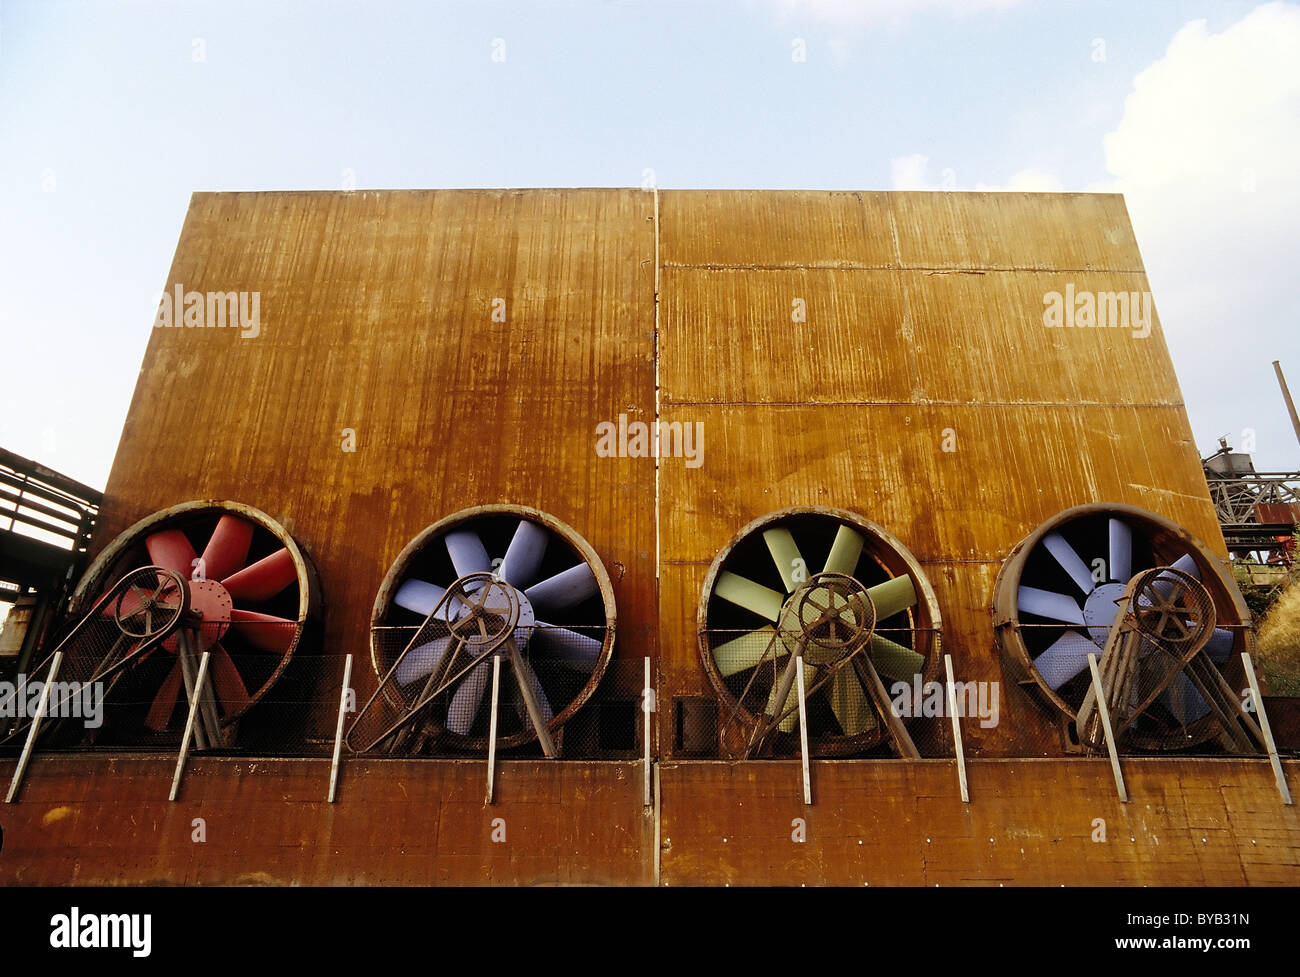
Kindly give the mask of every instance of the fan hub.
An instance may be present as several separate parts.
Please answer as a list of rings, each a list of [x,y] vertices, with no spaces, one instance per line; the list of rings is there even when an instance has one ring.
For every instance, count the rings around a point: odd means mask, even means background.
[[[525,649],[536,622],[535,610],[523,591],[500,579],[494,579],[483,584],[466,586],[466,594],[458,597],[459,607],[452,618],[451,629],[465,640],[467,650],[472,656],[479,653],[500,637],[512,613],[512,602],[518,608],[514,633],[516,645],[521,651]]]
[[[187,581],[190,610],[197,612],[202,616],[202,623],[197,632],[197,654],[208,650],[217,643],[229,628],[233,606],[232,598],[224,586],[215,580],[204,579]],[[178,651],[177,638],[174,634],[163,643],[164,648],[173,653]]]
[[[837,574],[822,573],[816,576],[804,586],[797,589],[784,602],[778,628],[783,642],[792,653],[800,639],[804,639],[804,656],[809,663],[816,665],[832,664],[850,655],[860,645],[875,623],[875,612],[870,598],[861,584],[849,577]]]
[[[1114,622],[1118,612],[1117,602],[1122,596],[1126,585],[1121,583],[1108,583],[1097,587],[1087,597],[1083,610],[1084,621],[1088,636],[1099,648],[1104,648],[1110,629]]]

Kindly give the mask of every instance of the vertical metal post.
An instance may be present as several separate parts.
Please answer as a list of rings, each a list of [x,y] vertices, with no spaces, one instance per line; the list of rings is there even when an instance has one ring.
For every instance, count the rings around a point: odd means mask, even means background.
[[[206,681],[211,652],[206,651],[202,654],[193,694],[191,698],[187,720],[169,797],[169,801],[176,801],[180,784],[199,710],[202,693]]]
[[[806,702],[804,682],[803,654],[796,654],[796,682],[798,693],[799,719],[804,802],[807,806],[812,804],[806,711]]]
[[[25,744],[14,772],[6,798],[6,803],[13,803],[22,781],[33,751],[36,738],[48,704],[51,686],[56,679],[62,660],[63,652],[55,652],[49,673],[42,688],[36,712],[31,724]],[[22,689],[26,688],[25,681]]]
[[[1129,799],[1121,771],[1117,749],[1113,734],[1106,694],[1101,681],[1097,665],[1097,659],[1095,653],[1089,653],[1087,658],[1092,679],[1097,708],[1103,727],[1119,799],[1124,803],[1128,803]]]
[[[336,799],[336,793],[347,704],[350,690],[350,679],[353,661],[353,655],[349,653],[346,657],[338,715],[332,761],[328,795],[327,799],[328,803],[334,803]]]
[[[494,804],[495,767],[501,659],[500,655],[493,655],[493,662],[492,686],[488,759],[486,804]]]
[[[1298,441],[1300,441],[1300,418],[1283,374],[1279,361],[1272,362],[1290,417]]]
[[[1251,691],[1259,728],[1265,739],[1272,768],[1284,805],[1293,805],[1293,800],[1281,764],[1264,706],[1255,671],[1249,653],[1242,652],[1242,658],[1245,671]]]
[[[645,656],[644,662],[643,717],[643,753],[644,775],[644,806],[650,807],[653,802],[652,796],[651,753],[651,722],[652,706],[657,706],[653,699],[654,691],[651,685],[651,657]]]
[[[969,803],[969,794],[964,753],[964,745],[961,733],[951,654],[945,654],[944,659],[947,681],[948,705],[953,733],[955,755],[958,771],[960,793],[963,802]],[[919,706],[913,705],[914,712]]]

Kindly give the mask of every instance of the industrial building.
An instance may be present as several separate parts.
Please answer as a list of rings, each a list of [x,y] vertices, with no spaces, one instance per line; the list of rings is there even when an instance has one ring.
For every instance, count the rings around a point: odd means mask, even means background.
[[[196,193],[189,207],[105,493],[88,499],[62,588],[41,577],[48,605],[10,655],[10,673],[37,676],[61,650],[60,680],[107,684],[102,724],[52,720],[22,761],[30,717],[13,717],[0,757],[5,835],[0,884],[240,883],[955,884],[1300,884],[1300,816],[1285,797],[1300,781],[1295,702],[1260,691],[1271,731],[1248,695],[1253,636],[1122,196],[1077,194],[567,189]]]

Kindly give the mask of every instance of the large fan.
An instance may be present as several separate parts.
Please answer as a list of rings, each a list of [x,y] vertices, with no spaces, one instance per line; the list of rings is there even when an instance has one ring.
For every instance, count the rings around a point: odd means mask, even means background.
[[[210,689],[219,726],[228,727],[247,712],[282,675],[299,643],[308,619],[316,614],[315,574],[286,529],[259,510],[234,502],[188,502],[157,513],[129,528],[103,551],[84,577],[72,600],[72,614],[84,613],[124,573],[137,568],[160,567],[185,577],[189,609],[202,616],[194,631],[194,653],[210,652]],[[137,660],[113,682],[116,729],[158,733],[176,730],[185,719],[186,688],[194,676],[186,674],[179,635],[174,634]],[[155,571],[139,569],[135,578],[139,582],[124,598],[101,612],[147,627],[152,596],[147,577]],[[68,674],[83,671],[76,662]]]
[[[498,710],[498,746],[508,748],[534,740],[533,708],[548,730],[557,729],[585,703],[599,682],[612,653],[615,623],[613,589],[598,555],[576,532],[555,518],[537,510],[518,506],[485,506],[462,511],[430,527],[408,545],[391,568],[376,599],[372,621],[372,658],[390,713],[384,721],[365,709],[347,738],[352,749],[366,750],[387,742],[390,749],[419,752],[444,749],[477,751],[485,748],[491,718],[488,691],[492,676],[491,652],[499,651],[505,661],[503,699],[507,706]],[[513,656],[492,636],[513,619]],[[394,721],[406,731],[402,736],[387,734]],[[479,629],[477,636],[466,634],[470,624]]]
[[[704,666],[723,702],[722,745],[727,753],[741,753],[753,727],[764,714],[782,717],[774,753],[797,751],[796,689],[790,689],[784,703],[776,702],[790,656],[803,637],[810,751],[817,755],[843,755],[871,749],[885,736],[885,728],[857,669],[849,666],[840,635],[824,641],[802,629],[800,607],[807,605],[805,585],[821,574],[843,574],[864,586],[875,621],[858,620],[865,615],[845,608],[838,623],[841,628],[865,627],[871,634],[864,651],[886,685],[932,679],[937,669],[939,615],[932,591],[918,563],[900,542],[876,525],[845,511],[819,508],[793,508],[769,514],[746,526],[715,560],[706,579],[699,618],[700,650]]]
[[[1015,549],[1000,571],[995,591],[995,624],[1001,649],[1021,664],[1048,699],[1073,721],[1091,682],[1086,656],[1093,653],[1100,659],[1125,586],[1137,573],[1157,567],[1173,567],[1206,585],[1216,609],[1217,623],[1203,651],[1220,669],[1240,671],[1238,652],[1245,650],[1250,617],[1230,577],[1199,541],[1163,518],[1132,506],[1093,504],[1067,510],[1041,526]],[[1131,742],[1142,749],[1167,750],[1201,743],[1215,733],[1209,706],[1186,675],[1179,673],[1131,731]],[[1155,672],[1163,667],[1167,656],[1147,654],[1141,660],[1148,674],[1138,675],[1136,687],[1156,686],[1165,677]]]

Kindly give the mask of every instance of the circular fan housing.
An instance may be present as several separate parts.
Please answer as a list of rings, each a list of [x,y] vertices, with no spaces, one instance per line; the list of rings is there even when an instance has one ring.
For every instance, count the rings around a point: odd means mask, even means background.
[[[1091,681],[1086,655],[1095,654],[1099,662],[1125,586],[1139,572],[1168,565],[1199,580],[1213,599],[1217,624],[1204,649],[1235,689],[1245,685],[1239,653],[1251,649],[1253,634],[1250,614],[1223,561],[1214,557],[1201,541],[1167,519],[1137,507],[1096,502],[1065,510],[1046,522],[1015,547],[998,574],[994,597],[995,634],[1002,654],[1029,678],[1045,702],[1073,722]],[[1185,676],[1180,675],[1129,731],[1129,743],[1142,750],[1163,751],[1194,746],[1216,735],[1209,707]]]
[[[524,680],[540,705],[547,728],[555,731],[571,718],[593,694],[612,656],[616,622],[613,586],[597,553],[576,531],[551,515],[526,506],[490,505],[464,509],[428,527],[407,545],[389,569],[374,602],[371,631],[372,662],[393,716],[401,716],[428,695],[435,695],[427,721],[434,728],[437,747],[466,752],[486,751],[490,716],[491,657],[466,670],[481,653],[473,642],[462,645],[451,636],[470,609],[460,601],[449,601],[421,635],[420,630],[451,583],[471,573],[495,573],[493,587],[509,587],[519,608],[513,638],[525,667]],[[498,709],[497,745],[504,750],[537,739],[513,668],[502,649],[501,699]],[[487,598],[487,610],[504,601],[498,593]]]
[[[160,566],[180,574],[187,582],[189,608],[202,613],[195,652],[211,652],[210,674],[221,726],[233,724],[264,696],[285,671],[308,630],[319,619],[319,586],[314,568],[284,527],[257,508],[233,501],[191,501],[156,512],[125,530],[98,555],[79,583],[69,607],[73,618],[89,611],[95,601],[126,574],[143,567]],[[154,734],[177,730],[183,725],[185,696],[175,633],[113,680],[108,701],[115,728]],[[62,674],[90,676],[99,660],[69,663]],[[115,609],[107,608],[105,625]]]
[[[722,703],[720,726],[724,753],[741,756],[756,724],[775,695],[774,687],[801,630],[801,604],[807,584],[823,573],[848,575],[865,587],[872,600],[874,634],[860,654],[869,655],[887,691],[897,682],[931,681],[938,673],[941,619],[933,591],[919,563],[901,542],[876,524],[848,511],[819,507],[794,507],[770,513],[745,526],[716,557],[706,576],[698,618],[699,649],[703,666]],[[862,752],[879,745],[887,733],[850,660],[825,684],[808,696],[809,750],[816,756],[844,756]],[[818,669],[833,667],[847,654],[834,640],[822,641],[813,632],[805,648],[805,686],[813,688]],[[782,722],[774,754],[798,751],[797,716]],[[866,624],[850,617],[845,624]]]

